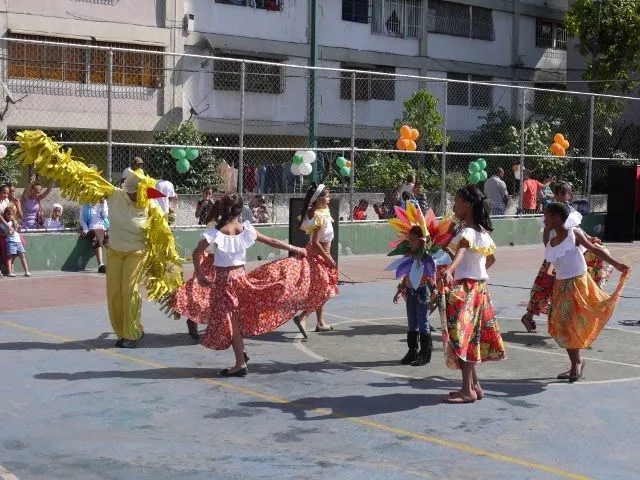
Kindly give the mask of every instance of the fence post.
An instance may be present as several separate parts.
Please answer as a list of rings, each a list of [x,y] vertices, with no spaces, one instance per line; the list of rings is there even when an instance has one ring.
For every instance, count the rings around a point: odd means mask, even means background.
[[[521,87],[521,117],[520,150],[520,171],[519,206],[520,214],[523,214],[523,204],[524,182],[524,174],[525,168],[524,164],[525,156],[525,134],[526,112],[526,89]]]
[[[113,167],[112,156],[112,96],[113,74],[113,50],[110,48],[108,52],[107,63],[107,160],[106,167],[107,179],[110,183],[112,180],[112,171]]]
[[[448,120],[448,81],[445,79],[444,100],[443,104],[444,108],[443,131],[442,153],[441,166],[441,217],[446,214],[447,205],[446,174],[447,140]]]
[[[592,183],[593,159],[594,126],[595,104],[595,99],[594,94],[590,94],[590,105],[589,128],[588,158],[587,173],[587,181],[586,192],[588,199],[589,209],[591,210],[592,201],[591,197]]]
[[[240,121],[239,144],[239,153],[238,176],[238,193],[242,196],[243,190],[244,157],[244,138],[245,116],[245,91],[246,67],[244,59],[241,63],[240,93],[241,96],[240,101]]]
[[[350,185],[349,208],[349,217],[351,221],[353,221],[354,199],[354,189],[355,169],[356,165],[355,158],[355,147],[356,125],[356,74],[354,70],[351,77],[351,158]]]

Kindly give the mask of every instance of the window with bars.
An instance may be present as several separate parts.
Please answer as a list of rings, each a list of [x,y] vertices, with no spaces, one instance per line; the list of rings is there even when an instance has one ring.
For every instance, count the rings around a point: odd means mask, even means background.
[[[482,85],[472,82],[489,82],[492,80],[490,76],[476,75],[471,75],[451,72],[447,73],[447,80],[456,80],[461,82],[447,82],[447,105],[466,106],[477,109],[482,109],[487,110],[493,108],[493,87],[490,85]]]
[[[270,65],[250,63],[245,63],[245,91],[250,92],[272,94],[282,94],[285,90],[285,86],[284,67],[279,65]],[[213,79],[215,90],[236,91],[241,91],[241,62],[221,59],[215,59]],[[264,61],[274,63],[274,61],[250,56],[234,56],[229,58],[240,59],[252,61]]]
[[[369,23],[369,0],[342,0],[342,20],[360,23]]]
[[[342,63],[341,68],[345,70],[360,70],[355,75],[355,99],[358,101],[379,100],[390,101],[395,101],[395,77],[386,75],[375,75],[378,73],[395,74],[395,67],[381,66],[365,66],[356,64]],[[352,72],[342,71],[340,79],[340,99],[347,100],[351,100],[352,96]]]
[[[7,59],[7,70],[8,78],[33,79],[96,84],[107,84],[108,52],[104,50],[95,50],[84,48],[88,45],[106,47],[136,49],[136,52],[128,52],[114,51],[113,60],[113,85],[137,86],[151,88],[162,88],[164,84],[164,60],[162,55],[153,52],[163,52],[162,48],[100,42],[87,43],[79,40],[18,34],[9,34],[9,38],[72,44],[71,46],[14,42],[8,40]]]
[[[536,34],[535,43],[537,47],[544,48],[560,49],[565,50],[567,49],[567,33],[563,24],[551,21],[536,19]]]
[[[372,0],[371,21],[372,33],[393,36],[415,38],[421,38],[423,26],[422,23],[422,6],[423,2],[420,0]]]
[[[282,6],[283,0],[215,0],[215,3],[249,7],[271,11],[278,11],[282,10]]]
[[[438,33],[490,41],[495,40],[495,31],[493,21],[492,9],[466,5],[442,0],[429,0],[427,23],[427,28],[429,32]]]

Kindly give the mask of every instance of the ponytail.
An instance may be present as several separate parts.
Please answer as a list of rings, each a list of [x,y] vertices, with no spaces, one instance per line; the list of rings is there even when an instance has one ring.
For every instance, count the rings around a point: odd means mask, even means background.
[[[313,181],[310,185],[303,202],[303,205],[299,213],[299,221],[298,228],[300,228],[304,220],[308,210],[310,206],[311,199],[317,188],[317,184]]]
[[[219,229],[223,227],[232,220],[240,216],[243,210],[243,201],[241,196],[237,194],[230,194],[225,196],[220,200],[219,217],[217,221],[216,228]]]
[[[490,205],[486,196],[481,192],[479,188],[474,185],[469,185],[461,189],[457,193],[465,202],[471,204],[472,208],[473,220],[474,225],[480,226],[485,230],[489,232],[494,231],[490,217]]]
[[[219,199],[214,202],[212,207],[208,211],[203,223],[206,225],[213,221],[217,222],[221,214],[221,200]]]

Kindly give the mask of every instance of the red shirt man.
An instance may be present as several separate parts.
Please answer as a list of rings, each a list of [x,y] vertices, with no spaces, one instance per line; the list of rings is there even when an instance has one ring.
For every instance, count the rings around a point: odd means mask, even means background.
[[[538,191],[545,187],[542,183],[537,180],[530,178],[529,174],[525,173],[525,179],[523,183],[523,207],[524,213],[535,213],[537,205]]]

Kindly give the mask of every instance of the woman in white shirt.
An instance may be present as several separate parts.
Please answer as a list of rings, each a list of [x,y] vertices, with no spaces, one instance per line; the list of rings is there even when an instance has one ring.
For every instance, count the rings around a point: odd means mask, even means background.
[[[462,373],[462,388],[458,391],[452,392],[443,400],[448,403],[470,403],[483,398],[484,394],[474,366],[485,361],[506,359],[506,354],[487,287],[488,275],[487,271],[495,262],[495,244],[489,234],[492,230],[489,201],[476,186],[470,185],[457,192],[454,208],[455,215],[464,224],[450,244],[450,248],[455,251],[454,260],[443,273],[444,292],[446,325],[443,325],[443,339],[447,366],[452,369],[460,369]]]
[[[545,260],[555,266],[555,278],[548,317],[548,332],[561,347],[566,349],[571,363],[570,370],[558,375],[557,379],[568,379],[571,384],[583,376],[585,363],[580,357],[580,350],[590,346],[612,316],[619,300],[624,284],[630,273],[629,267],[616,261],[601,247],[590,242],[582,230],[566,226],[566,222],[569,217],[569,208],[563,203],[552,203],[545,208],[543,241],[545,246]],[[585,249],[611,265],[622,273],[617,288],[611,296],[604,292],[587,272],[587,266],[582,249]]]
[[[245,274],[246,250],[257,242],[304,256],[306,251],[282,241],[268,237],[260,233],[247,221],[242,222],[243,200],[238,194],[230,194],[221,199],[219,217],[215,226],[206,231],[193,253],[194,275],[200,285],[209,287],[207,302],[211,305],[206,318],[192,318],[195,322],[208,324],[201,343],[206,347],[222,351],[232,345],[235,356],[235,365],[218,372],[222,376],[246,376],[248,372],[247,365],[248,358],[244,349],[243,337],[260,335],[273,330],[290,320],[299,308],[300,302],[297,287],[300,269],[294,266],[304,264],[298,259],[285,259],[264,265],[249,274]],[[201,258],[204,252],[213,254],[213,272],[208,276],[203,272]],[[174,311],[181,314],[185,313],[180,302],[173,304]]]
[[[109,213],[107,201],[103,199],[100,203],[93,205],[86,204],[81,206],[80,213],[80,222],[82,229],[82,234],[89,237],[93,246],[98,264],[98,273],[106,273],[106,267],[103,261],[103,247],[108,247],[109,238],[107,232],[109,225]]]

